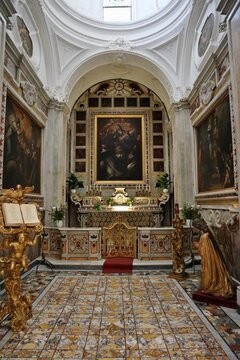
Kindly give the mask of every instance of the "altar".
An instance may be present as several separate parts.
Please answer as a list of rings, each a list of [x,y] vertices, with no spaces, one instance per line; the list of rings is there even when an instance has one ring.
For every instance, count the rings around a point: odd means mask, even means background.
[[[71,202],[77,206],[76,212],[77,214],[78,222],[81,228],[88,227],[102,227],[109,226],[118,221],[125,222],[130,226],[157,227],[161,227],[161,225],[163,214],[163,206],[169,199],[169,193],[167,192],[163,193],[160,197],[145,196],[141,196],[129,197],[124,188],[116,188],[111,197],[108,198],[100,196],[100,194],[95,194],[81,198],[76,194],[71,194]]]
[[[174,231],[172,226],[162,228],[161,223],[163,214],[162,207],[169,199],[169,194],[166,192],[160,197],[143,196],[129,197],[123,188],[117,188],[110,198],[103,197],[99,194],[81,197],[77,194],[71,194],[71,202],[76,206],[75,211],[78,217],[79,227],[69,227],[59,228],[53,227],[47,229],[48,235],[45,245],[45,251],[47,255],[69,260],[97,260],[111,256],[127,256],[143,260],[172,259],[172,243],[171,236]],[[186,250],[188,249],[189,229],[184,227],[184,241]]]
[[[112,226],[106,227],[73,228],[63,227],[46,227],[45,230],[47,234],[43,244],[43,250],[45,255],[63,260],[99,260],[111,256],[117,256],[120,249],[121,256],[129,256],[143,260],[168,260],[172,259],[172,241],[171,237],[174,231],[174,227],[163,227],[159,228],[153,227],[133,227],[116,221]],[[185,225],[183,229],[185,254],[190,256],[189,249],[190,234],[191,229]]]

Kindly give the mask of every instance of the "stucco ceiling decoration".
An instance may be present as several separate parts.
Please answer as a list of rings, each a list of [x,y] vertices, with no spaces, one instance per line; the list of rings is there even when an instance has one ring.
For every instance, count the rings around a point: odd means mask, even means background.
[[[188,97],[192,89],[191,87],[177,87],[175,90],[170,93],[171,102],[174,104],[177,104],[181,105],[182,106],[185,102],[188,107]],[[183,103],[181,104],[178,103]]]
[[[112,50],[122,50],[129,51],[133,49],[135,45],[134,44],[133,42],[125,40],[123,37],[119,37],[114,40],[115,41],[110,41],[107,45],[106,47]]]
[[[178,47],[179,41],[179,35],[177,35],[177,36],[170,40],[166,43],[158,46],[152,49],[155,53],[165,60],[168,65],[171,66],[172,70],[175,72],[177,71],[177,67],[179,55],[179,45]]]
[[[71,63],[74,59],[85,51],[86,50],[69,42],[59,36],[56,36],[57,41],[58,55],[61,72],[62,71],[67,67],[67,65]]]
[[[135,96],[148,95],[149,97],[150,91],[148,88],[141,84],[132,81],[121,79],[117,79],[115,80],[110,80],[96,85],[89,89],[88,91],[90,95],[105,96]]]
[[[125,75],[131,72],[132,66],[128,64],[129,60],[129,56],[128,56],[124,53],[120,51],[117,52],[117,53],[112,56],[113,55],[108,55],[108,58],[111,63],[109,66],[109,70],[112,74],[117,75]]]
[[[162,8],[162,0],[151,2],[158,5],[159,10],[152,16],[136,22],[121,25],[106,23],[82,16],[69,8],[63,0],[42,0],[44,17],[48,26],[49,36],[51,43],[51,50],[53,54],[53,73],[56,74],[53,84],[48,84],[50,88],[62,87],[65,91],[67,85],[70,90],[71,103],[77,95],[77,90],[80,79],[84,76],[84,86],[90,86],[96,81],[100,82],[113,77],[119,77],[135,79],[139,73],[144,77],[143,81],[157,93],[163,93],[164,103],[170,102],[171,94],[177,93],[175,97],[180,98],[176,87],[186,88],[182,81],[179,64],[183,58],[187,36],[185,32],[193,6],[193,0],[172,0],[168,3],[164,0],[166,7]],[[79,2],[79,6],[89,8],[91,13],[98,10],[91,8],[89,0]],[[153,76],[157,79],[153,82],[149,80]],[[75,4],[74,0],[70,1]]]
[[[26,101],[28,105],[32,106],[37,100],[37,92],[35,86],[28,81],[21,81],[20,85],[23,91],[23,96]]]
[[[199,93],[200,103],[203,105],[207,105],[211,100],[213,96],[213,91],[216,85],[214,81],[210,80],[208,82],[204,83],[200,86]]]
[[[54,104],[56,106],[64,106],[64,104],[68,102],[69,98],[69,92],[70,94],[69,86],[66,87],[66,89],[64,89],[60,86],[58,86],[54,89],[53,89],[49,87],[44,87],[44,89],[48,95],[51,99],[53,105]]]

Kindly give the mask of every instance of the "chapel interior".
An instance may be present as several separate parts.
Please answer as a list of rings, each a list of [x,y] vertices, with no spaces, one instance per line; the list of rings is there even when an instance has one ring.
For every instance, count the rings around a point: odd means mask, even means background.
[[[240,1],[234,0],[0,0],[0,306],[0,359],[240,359],[240,208],[239,204],[240,152]],[[113,261],[113,268],[106,267]]]

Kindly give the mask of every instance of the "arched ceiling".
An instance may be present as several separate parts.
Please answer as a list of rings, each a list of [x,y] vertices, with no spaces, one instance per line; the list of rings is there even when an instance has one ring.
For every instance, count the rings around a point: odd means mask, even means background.
[[[15,0],[16,9],[23,17],[35,41],[33,46],[37,50],[29,61],[33,63],[39,76],[48,92],[59,101],[69,101],[72,105],[76,99],[76,89],[79,89],[78,95],[94,83],[115,77],[138,81],[141,76],[141,83],[155,91],[168,107],[172,101],[178,101],[187,94],[198,74],[198,69],[193,60],[194,50],[193,42],[199,40],[199,31],[204,20],[204,15],[209,9],[215,9],[217,0],[173,0],[161,11],[154,13],[151,17],[132,23],[114,25],[87,18],[71,10],[63,0],[43,0],[35,1]],[[203,57],[200,63],[206,63],[208,57]],[[212,43],[217,46],[217,34]],[[36,68],[37,58],[39,63]],[[215,50],[212,45],[211,51]],[[217,28],[217,21],[214,27]],[[10,35],[14,37],[14,32]]]
[[[166,88],[153,74],[153,73],[140,67],[136,66],[131,66],[126,67],[121,65],[116,72],[114,66],[111,72],[112,64],[106,64],[98,67],[93,67],[92,70],[88,71],[81,77],[76,76],[76,79],[78,79],[71,88],[71,92],[68,101],[68,105],[70,109],[71,109],[79,96],[89,88],[99,82],[115,78],[128,79],[137,82],[141,79],[141,83],[156,93],[161,100],[165,105],[167,109],[170,105],[168,91],[167,93]]]

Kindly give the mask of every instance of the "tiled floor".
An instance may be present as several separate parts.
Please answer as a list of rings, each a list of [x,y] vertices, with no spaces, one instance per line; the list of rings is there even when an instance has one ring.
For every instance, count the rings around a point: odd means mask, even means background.
[[[235,310],[229,310],[215,306],[209,306],[199,303],[194,303],[191,299],[191,293],[199,286],[199,273],[193,274],[186,280],[180,283],[168,277],[166,272],[160,271],[153,271],[135,272],[131,275],[104,275],[97,271],[56,271],[52,272],[40,270],[37,275],[33,270],[24,279],[24,286],[26,290],[31,292],[34,300],[33,318],[29,321],[27,330],[14,336],[8,327],[8,321],[5,321],[0,329],[0,358],[5,359],[85,359],[221,359],[240,359],[240,317]]]

